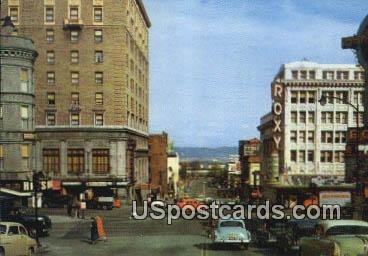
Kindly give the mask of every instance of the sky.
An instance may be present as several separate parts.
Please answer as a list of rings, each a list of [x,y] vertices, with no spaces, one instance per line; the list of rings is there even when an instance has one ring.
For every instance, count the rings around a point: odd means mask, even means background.
[[[275,0],[271,1],[265,0],[143,0],[152,23],[150,31],[150,133],[166,131],[176,146],[205,146],[209,147],[230,146],[237,146],[239,140],[259,137],[258,125],[260,117],[271,110],[271,83],[282,64],[306,58],[311,61],[321,63],[356,63],[353,51],[341,49],[341,37],[355,34],[362,20],[368,13],[368,0]]]

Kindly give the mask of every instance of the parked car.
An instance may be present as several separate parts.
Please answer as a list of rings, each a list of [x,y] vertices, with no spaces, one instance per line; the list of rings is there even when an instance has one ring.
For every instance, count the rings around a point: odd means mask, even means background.
[[[13,256],[28,255],[32,255],[36,252],[37,248],[37,244],[35,240],[29,236],[28,232],[24,226],[18,223],[12,222],[0,222],[0,256]]]
[[[25,226],[28,231],[33,235],[35,234],[37,229],[37,231],[39,236],[46,236],[50,233],[49,232],[52,227],[51,219],[48,216],[44,215],[38,215],[38,221],[36,221],[36,219],[35,214],[29,209],[22,208],[18,209],[12,211],[14,212],[3,216],[2,215],[2,220],[10,222],[16,222],[21,224]]]
[[[258,226],[254,232],[255,234],[255,242],[258,246],[263,247],[273,246],[276,244],[278,236],[286,232],[288,223],[286,219],[276,220],[278,219],[271,219],[269,220],[259,221]]]
[[[314,229],[319,220],[308,219],[304,219],[298,220],[294,219],[287,222],[285,231],[277,234],[276,241],[276,246],[281,253],[286,254],[290,252],[297,252],[299,249],[300,239],[303,237],[310,237],[314,235]]]
[[[212,237],[214,243],[219,244],[232,244],[241,246],[244,249],[248,249],[249,244],[251,241],[251,235],[249,231],[245,227],[244,221],[240,219],[220,219]]]
[[[325,220],[319,222],[315,227],[315,236],[302,238],[300,242],[300,255],[303,256],[315,255],[336,256],[343,256],[347,255],[352,256],[359,256],[368,255],[368,222],[353,220]]]

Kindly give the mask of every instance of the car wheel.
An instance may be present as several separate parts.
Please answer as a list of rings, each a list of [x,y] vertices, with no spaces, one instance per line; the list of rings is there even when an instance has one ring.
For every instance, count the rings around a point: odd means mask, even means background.
[[[34,249],[33,248],[29,248],[28,252],[28,256],[33,256],[34,254]]]
[[[5,252],[3,248],[0,248],[0,256],[5,256]]]

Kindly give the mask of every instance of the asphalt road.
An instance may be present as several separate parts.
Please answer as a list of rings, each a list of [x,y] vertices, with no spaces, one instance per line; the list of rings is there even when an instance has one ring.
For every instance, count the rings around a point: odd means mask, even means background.
[[[242,250],[235,246],[214,246],[210,238],[208,238],[205,225],[197,220],[185,220],[183,219],[175,220],[172,225],[166,224],[166,220],[154,220],[150,219],[142,220],[135,220],[130,218],[131,214],[131,206],[125,205],[120,209],[115,209],[111,211],[95,211],[87,210],[86,215],[87,220],[82,220],[66,217],[66,209],[42,209],[40,213],[46,213],[52,218],[53,226],[49,236],[40,240],[44,249],[36,255],[55,256],[74,256],[135,255],[186,255],[191,256],[202,255],[273,255],[269,249],[259,249],[252,246],[247,250]],[[101,241],[94,245],[90,244],[90,222],[89,218],[98,214],[102,216],[107,237],[107,242]],[[204,184],[199,181],[194,181],[193,186],[193,193],[202,193]],[[210,189],[205,188],[211,194],[215,192]]]

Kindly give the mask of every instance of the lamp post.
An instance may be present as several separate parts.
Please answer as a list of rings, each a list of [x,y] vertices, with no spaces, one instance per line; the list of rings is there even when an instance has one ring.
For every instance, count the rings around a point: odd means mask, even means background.
[[[359,99],[356,106],[350,102],[343,98],[342,98],[331,96],[322,95],[319,101],[321,105],[321,106],[325,106],[327,102],[327,98],[340,100],[341,101],[345,104],[349,105],[350,106],[357,112],[356,121],[356,132],[355,153],[356,169],[353,173],[353,177],[357,180],[355,182],[356,195],[360,195],[361,194],[360,187],[360,169],[359,148],[359,144],[360,140],[359,131]]]

